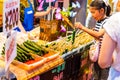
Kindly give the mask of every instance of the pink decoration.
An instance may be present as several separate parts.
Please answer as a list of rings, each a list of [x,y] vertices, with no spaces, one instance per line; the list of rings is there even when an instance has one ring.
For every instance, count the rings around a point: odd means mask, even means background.
[[[64,26],[62,25],[60,26],[61,28],[60,32],[66,32],[66,30]]]
[[[42,0],[38,0],[39,4]]]
[[[55,15],[56,19],[60,20],[61,18],[62,20],[62,17],[60,13],[56,13]]]
[[[56,13],[60,13],[61,9],[59,8],[57,8]]]
[[[38,10],[39,11],[43,10],[42,6],[43,6],[44,1],[42,1],[38,7],[37,11]]]
[[[46,0],[47,4],[49,2],[54,2],[56,0]]]

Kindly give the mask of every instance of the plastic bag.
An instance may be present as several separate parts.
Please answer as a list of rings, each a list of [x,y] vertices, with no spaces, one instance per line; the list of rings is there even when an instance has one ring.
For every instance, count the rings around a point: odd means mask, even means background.
[[[96,62],[98,58],[99,54],[99,47],[100,49],[99,45],[100,47],[100,43],[101,42],[97,41],[92,45],[90,46],[89,55],[89,57],[92,62]]]

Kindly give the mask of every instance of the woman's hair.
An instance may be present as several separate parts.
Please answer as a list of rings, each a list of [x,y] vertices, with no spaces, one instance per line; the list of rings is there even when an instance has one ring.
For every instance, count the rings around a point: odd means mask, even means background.
[[[107,4],[102,0],[95,0],[91,2],[90,7],[94,7],[98,10],[101,10],[99,9],[103,8],[106,14],[106,16],[110,16],[111,10],[111,8],[109,4]]]

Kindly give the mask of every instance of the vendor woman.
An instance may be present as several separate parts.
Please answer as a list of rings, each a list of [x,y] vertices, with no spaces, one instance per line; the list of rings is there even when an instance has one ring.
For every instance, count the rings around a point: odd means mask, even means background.
[[[21,30],[22,32],[31,31],[34,27],[34,18],[37,17],[43,16],[49,14],[49,13],[52,9],[52,8],[47,6],[49,6],[49,2],[48,4],[47,0],[42,0],[44,1],[40,0],[34,0],[34,3],[33,0],[29,1],[31,0],[27,0],[29,5],[29,7],[25,7],[21,4],[20,8],[21,7],[20,11],[21,10],[23,9],[24,10],[24,14],[20,13],[21,15],[20,16],[19,27],[20,29],[17,28],[17,30]],[[52,0],[53,2],[52,1],[52,6],[53,6],[56,0]],[[32,3],[32,1],[34,4],[34,9]],[[23,25],[24,28],[22,28]]]

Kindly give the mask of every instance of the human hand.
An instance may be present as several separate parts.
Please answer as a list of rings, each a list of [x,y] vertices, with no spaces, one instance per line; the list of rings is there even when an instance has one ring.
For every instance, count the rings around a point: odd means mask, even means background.
[[[47,13],[49,13],[52,9],[52,7],[48,7],[47,9]]]
[[[80,22],[76,22],[75,25],[76,28],[82,29],[84,27]]]

